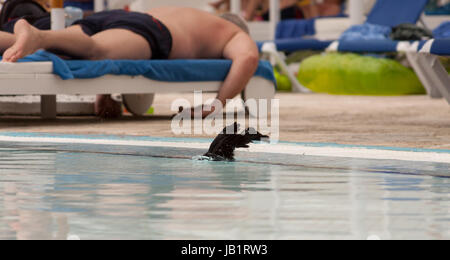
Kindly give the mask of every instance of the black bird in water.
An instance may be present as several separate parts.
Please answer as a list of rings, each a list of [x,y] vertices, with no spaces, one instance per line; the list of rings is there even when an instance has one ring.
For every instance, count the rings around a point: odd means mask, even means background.
[[[204,156],[209,158],[215,161],[234,161],[234,153],[237,148],[249,148],[249,144],[255,141],[261,141],[264,139],[269,139],[269,136],[263,135],[252,128],[247,129],[243,132],[239,133],[240,126],[238,123],[234,123],[234,124],[227,127],[217,136],[211,145],[209,150]]]

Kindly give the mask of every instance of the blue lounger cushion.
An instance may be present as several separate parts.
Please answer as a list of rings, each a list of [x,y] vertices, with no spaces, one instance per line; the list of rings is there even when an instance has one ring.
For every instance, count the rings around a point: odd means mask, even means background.
[[[284,20],[279,22],[277,26],[275,39],[277,40],[293,38],[299,38],[310,35],[316,35],[315,24],[315,19],[310,19],[300,20],[294,19],[296,20]]]
[[[347,40],[339,41],[338,51],[347,52],[354,52],[359,53],[372,52],[376,53],[387,52],[396,52],[399,42],[388,39],[381,39],[379,40]],[[279,51],[293,52],[303,50],[325,50],[331,45],[332,41],[323,41],[311,39],[284,39],[282,40],[277,40],[273,43],[275,43]],[[258,43],[260,50],[261,50],[263,43]]]
[[[279,51],[292,52],[303,50],[324,50],[333,42],[331,41],[322,41],[314,39],[309,39],[296,38],[292,39],[283,39],[274,41],[274,42],[276,46]],[[260,50],[265,42],[258,42],[258,46]]]
[[[399,42],[387,39],[381,39],[379,40],[364,40],[340,41],[339,44],[338,51],[347,52],[354,52],[358,53],[365,52],[372,52],[376,53],[385,52],[396,52]]]
[[[425,8],[429,0],[378,0],[370,13],[367,20],[368,23],[394,27],[400,24],[407,23],[415,24],[419,19]]]
[[[227,76],[232,64],[231,60],[106,60],[96,61],[74,60],[64,60],[53,54],[45,51],[39,51],[34,54],[24,58],[19,62],[34,62],[53,61],[53,73],[60,76],[63,80],[96,78],[108,75],[124,75],[137,76],[141,75],[150,79],[158,81],[173,82],[197,82],[224,81]],[[266,79],[275,83],[276,82],[271,64],[266,61],[260,61],[258,69],[255,75]]]
[[[316,21],[325,18],[343,18],[348,16],[342,14],[335,16],[319,17],[311,19],[293,19],[283,20],[279,22],[277,26],[276,31],[275,39],[278,40],[284,39],[301,38],[305,36],[312,36],[316,34]]]
[[[430,51],[430,53],[437,55],[444,56],[450,56],[450,39],[439,39],[434,41]]]

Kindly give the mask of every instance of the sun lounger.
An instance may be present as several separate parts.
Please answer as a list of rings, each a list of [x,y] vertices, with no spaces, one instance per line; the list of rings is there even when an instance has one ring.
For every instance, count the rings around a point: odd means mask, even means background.
[[[411,51],[416,52],[420,49],[420,42],[401,42],[389,40],[378,40],[332,41],[323,41],[314,39],[294,38],[286,38],[287,36],[296,37],[295,33],[305,31],[304,35],[311,35],[315,30],[311,28],[311,21],[291,21],[281,22],[277,29],[280,31],[277,36],[285,38],[271,42],[265,42],[259,43],[261,52],[265,53],[271,56],[286,73],[288,72],[287,67],[282,56],[279,55],[278,51],[291,52],[302,50],[320,50],[350,52],[364,53],[365,52],[407,52]],[[394,1],[390,0],[378,0],[367,19],[367,23],[393,27],[403,23],[417,23],[427,4],[428,0],[398,0]],[[291,81],[296,89],[303,93],[306,89],[300,85],[295,78],[291,75]],[[298,28],[302,26],[306,28]],[[292,35],[288,34],[292,31]]]
[[[134,61],[65,61],[52,54],[42,51],[35,54],[27,57],[18,63],[0,63],[0,95],[39,95],[43,96],[63,94],[70,95],[80,94],[85,95],[110,94],[116,93],[125,94],[147,94],[202,91],[207,92],[217,92],[227,75],[232,62],[228,60],[156,60]],[[271,99],[275,93],[275,80],[272,67],[269,62],[261,61],[258,70],[243,93],[244,99]],[[45,112],[54,115],[56,111],[42,111],[45,118]]]
[[[428,1],[426,0],[398,0],[394,1],[390,0],[378,0],[369,15],[366,22],[372,24],[393,27],[405,23],[416,24],[420,17],[423,12]],[[316,50],[320,49],[324,50],[329,47],[332,41],[324,41],[301,38],[303,36],[312,36],[316,33],[315,24],[320,20],[329,18],[321,18],[309,20],[293,20],[280,22],[277,28],[276,39],[275,43],[279,51],[290,51],[311,49]],[[384,45],[387,50],[391,50],[392,43],[386,46],[386,42],[374,42],[372,46],[379,44],[378,50],[382,50]],[[353,46],[365,45],[366,41],[355,41],[352,43],[346,45],[353,44]],[[337,22],[340,18],[331,18]]]

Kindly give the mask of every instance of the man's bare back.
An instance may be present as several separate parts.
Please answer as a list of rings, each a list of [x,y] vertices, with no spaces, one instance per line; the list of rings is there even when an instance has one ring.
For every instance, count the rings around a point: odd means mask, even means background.
[[[199,10],[190,8],[168,7],[151,9],[148,13],[158,19],[167,26],[172,35],[173,41],[172,51],[169,57],[171,59],[219,59],[223,58],[232,60],[233,64],[227,78],[221,88],[217,98],[224,106],[227,100],[232,98],[241,93],[257,69],[259,58],[259,54],[257,46],[250,36],[235,24],[215,15]],[[204,115],[208,115],[207,111]]]
[[[168,7],[149,9],[148,14],[158,19],[167,26],[173,37],[173,45],[170,59],[218,59],[223,58],[223,51],[226,45],[238,32],[242,31],[239,27],[215,15],[199,10],[191,8]]]

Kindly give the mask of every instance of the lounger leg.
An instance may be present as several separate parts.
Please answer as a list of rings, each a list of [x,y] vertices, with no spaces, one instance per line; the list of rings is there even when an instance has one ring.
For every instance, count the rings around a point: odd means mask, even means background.
[[[275,44],[271,43],[265,43],[262,48],[262,52],[267,55],[271,58],[271,62],[279,65],[283,72],[283,73],[287,75],[293,86],[293,89],[298,92],[303,93],[311,93],[311,91],[302,85],[300,83],[296,77],[289,72],[288,66],[285,61],[283,57],[279,54],[276,48]]]
[[[439,59],[438,56],[426,53],[419,53],[414,59],[416,62],[416,67],[415,69],[423,83],[429,91],[431,97],[437,98],[444,97],[450,105],[450,78],[447,71],[445,69]]]
[[[430,67],[430,72],[435,83],[435,87],[439,90],[441,94],[447,101],[450,105],[450,77],[448,73],[437,56],[429,54],[421,54],[422,58],[427,61]]]
[[[425,88],[426,88],[428,95],[432,98],[441,98],[443,97],[441,93],[435,86],[432,76],[428,71],[429,71],[429,64],[424,60],[423,55],[424,54],[414,53],[407,53],[407,56],[408,60],[421,81]]]
[[[57,115],[57,105],[56,96],[54,95],[44,95],[42,96],[41,97],[41,117],[44,119],[56,119]]]

